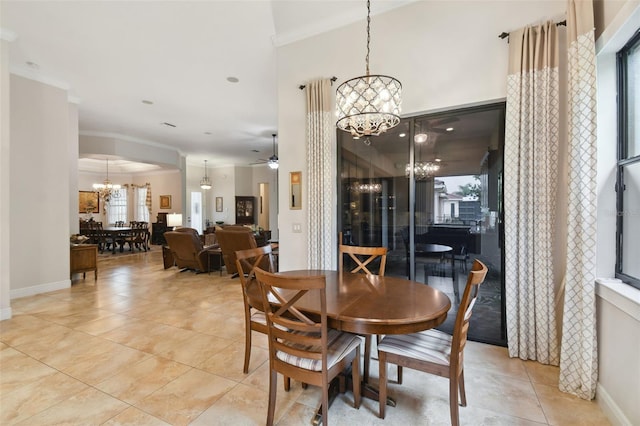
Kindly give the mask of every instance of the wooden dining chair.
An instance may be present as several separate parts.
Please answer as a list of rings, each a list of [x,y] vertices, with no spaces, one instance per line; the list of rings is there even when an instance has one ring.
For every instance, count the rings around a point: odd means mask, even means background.
[[[265,271],[256,267],[255,274],[260,286],[268,325],[270,374],[267,425],[272,425],[274,421],[278,373],[305,383],[322,387],[322,424],[328,426],[329,383],[350,365],[352,369],[354,408],[360,408],[360,376],[359,363],[361,338],[356,335],[327,328],[326,280],[324,275],[314,276],[283,276]],[[312,315],[304,313],[298,305],[302,296],[318,302],[318,310]]]
[[[271,245],[261,247],[236,251],[235,255],[236,259],[236,265],[242,289],[244,304],[245,330],[245,352],[243,372],[248,373],[251,349],[252,335],[252,331],[256,331],[267,335],[267,324],[265,315],[263,311],[253,307],[249,300],[247,292],[247,286],[255,280],[255,268],[259,266],[263,269],[271,272],[275,271]]]
[[[339,270],[344,272],[344,258],[346,253],[356,265],[349,271],[352,273],[361,273],[384,276],[385,272],[387,249],[386,247],[372,247],[345,245],[343,243],[342,233],[339,233]],[[366,381],[368,380],[370,367],[371,349],[371,336],[367,335],[365,337],[364,364],[364,368],[363,375]],[[372,264],[379,257],[379,264],[377,273],[371,272]],[[381,338],[377,336],[377,342]]]
[[[466,399],[464,381],[463,352],[466,344],[470,318],[476,301],[480,285],[484,282],[488,269],[482,262],[475,260],[472,268],[468,275],[466,286],[459,306],[452,336],[434,329],[411,334],[399,335],[388,335],[383,338],[378,346],[379,366],[379,401],[386,401],[387,395],[387,362],[395,364],[399,367],[398,372],[398,383],[402,383],[402,367],[405,367],[449,378],[449,392],[451,424],[457,426],[459,422],[458,399],[458,391],[460,396],[460,405],[466,406]],[[385,418],[385,403],[379,402],[379,418]]]

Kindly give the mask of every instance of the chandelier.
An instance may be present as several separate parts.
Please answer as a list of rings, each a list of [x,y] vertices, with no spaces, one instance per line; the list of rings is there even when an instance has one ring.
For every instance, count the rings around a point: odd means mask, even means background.
[[[273,140],[273,155],[269,157],[268,161],[267,162],[268,167],[272,169],[278,169],[279,165],[278,157],[276,156],[275,151],[275,143],[276,133],[272,134]]]
[[[200,184],[200,186],[201,188],[206,190],[211,189],[212,186],[210,180],[207,175],[207,160],[204,160],[205,166],[205,176],[201,179]]]
[[[382,189],[382,185],[379,183],[360,183],[356,182],[348,187],[349,190],[354,193],[380,193]]]
[[[106,160],[106,177],[103,183],[94,183],[93,187],[96,191],[101,199],[108,204],[111,198],[118,198],[120,195],[118,190],[122,187],[118,184],[114,184],[109,180],[108,169],[108,157]]]
[[[398,125],[400,121],[402,84],[396,79],[385,75],[370,75],[369,64],[370,42],[370,0],[367,0],[367,38],[366,75],[347,80],[336,89],[336,113],[338,120],[335,125],[340,129],[349,132],[354,136],[360,137],[380,134]]]
[[[424,180],[432,176],[440,169],[440,165],[436,163],[428,162],[416,162],[413,168],[415,180]],[[411,169],[411,164],[407,162],[405,169],[405,176],[410,179]]]

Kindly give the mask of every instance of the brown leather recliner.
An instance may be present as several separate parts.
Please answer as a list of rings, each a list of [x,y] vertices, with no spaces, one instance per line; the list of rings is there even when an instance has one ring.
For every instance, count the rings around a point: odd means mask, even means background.
[[[227,273],[234,275],[237,274],[236,257],[234,252],[241,250],[256,248],[257,246],[253,231],[249,228],[242,226],[225,226],[224,228],[218,229],[215,232],[218,243],[221,250],[225,266]]]
[[[197,231],[192,228],[177,228],[176,230],[165,232],[164,236],[172,254],[176,265],[180,268],[194,269],[195,271],[205,272],[209,270],[209,258],[207,250],[217,246],[203,246],[202,241]]]

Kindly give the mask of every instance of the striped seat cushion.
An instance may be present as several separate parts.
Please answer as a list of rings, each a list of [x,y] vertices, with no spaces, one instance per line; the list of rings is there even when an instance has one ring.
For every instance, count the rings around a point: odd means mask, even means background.
[[[384,337],[378,345],[378,351],[395,354],[405,357],[431,362],[443,365],[449,365],[450,359],[452,336],[434,329],[430,329],[422,332],[400,335],[388,335]]]
[[[266,316],[264,312],[260,311],[256,311],[251,314],[250,321],[255,322],[262,324],[266,326],[267,324]]]
[[[361,344],[362,340],[359,336],[337,330],[329,329],[327,337],[328,346],[327,357],[327,368],[330,368],[341,360],[359,345]],[[313,371],[321,371],[322,367],[322,361],[313,359],[299,357],[288,354],[281,351],[277,351],[276,355],[278,359],[301,368]],[[293,345],[297,348],[305,350],[320,349],[307,346]]]

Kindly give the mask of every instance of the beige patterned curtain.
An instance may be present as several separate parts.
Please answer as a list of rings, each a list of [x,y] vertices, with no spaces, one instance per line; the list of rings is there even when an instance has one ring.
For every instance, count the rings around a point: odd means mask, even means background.
[[[307,216],[307,225],[309,241],[308,267],[312,269],[332,269],[332,232],[327,231],[332,229],[333,203],[331,188],[326,182],[332,182],[336,179],[332,172],[332,136],[335,132],[335,127],[333,121],[331,94],[331,81],[327,79],[322,79],[306,84],[307,114],[307,142],[308,198],[309,212]]]
[[[556,205],[558,174],[559,100],[558,38],[555,22],[548,22],[542,25],[529,27],[509,33],[509,67],[507,93],[504,166],[505,232],[505,263],[507,334],[510,356],[539,361],[546,364],[559,365],[559,353],[554,304],[557,285],[554,279],[554,223],[556,219]]]
[[[595,295],[596,221],[596,66],[593,5],[591,0],[569,0],[567,12],[568,76],[568,144],[569,174],[568,178],[567,251],[559,386],[560,390],[571,393],[585,399],[595,398],[598,369],[597,352]]]

